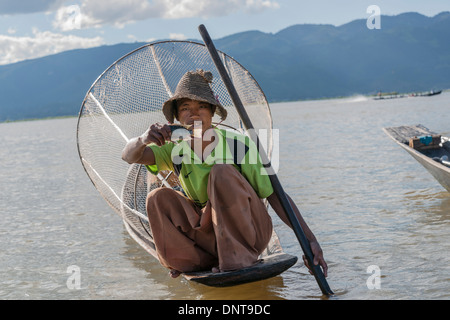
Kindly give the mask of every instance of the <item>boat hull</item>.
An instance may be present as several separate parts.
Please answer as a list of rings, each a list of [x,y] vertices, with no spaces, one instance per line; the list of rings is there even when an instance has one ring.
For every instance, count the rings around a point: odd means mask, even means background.
[[[442,147],[420,151],[411,148],[406,142],[408,138],[412,138],[419,135],[427,134],[435,134],[424,127],[419,125],[417,126],[408,126],[385,128],[383,129],[385,133],[406,151],[430,173],[446,190],[450,192],[450,168],[432,159],[435,158],[439,158],[446,155],[450,158],[450,153],[449,148]],[[405,132],[409,132],[406,135]]]

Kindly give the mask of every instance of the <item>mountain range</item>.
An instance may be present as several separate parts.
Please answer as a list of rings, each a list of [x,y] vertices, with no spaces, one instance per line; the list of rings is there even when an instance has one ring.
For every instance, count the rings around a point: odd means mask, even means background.
[[[381,16],[381,29],[369,29],[364,18],[340,26],[311,24],[294,25],[275,33],[265,33],[258,31],[249,31],[231,35],[214,41],[216,47],[234,58],[252,73],[270,102],[291,101],[309,99],[327,98],[360,94],[368,95],[383,91],[409,92],[435,90],[450,88],[450,12],[443,12],[433,17],[429,17],[416,13],[406,13],[395,16]],[[72,115],[78,114],[84,96],[97,77],[116,60],[146,43],[125,43],[86,49],[73,50],[36,59],[0,66],[0,121]]]

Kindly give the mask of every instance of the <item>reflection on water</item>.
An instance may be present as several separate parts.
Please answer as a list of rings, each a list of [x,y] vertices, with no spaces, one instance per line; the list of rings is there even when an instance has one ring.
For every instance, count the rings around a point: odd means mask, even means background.
[[[449,131],[450,113],[438,112],[449,106],[450,94],[444,93],[436,97],[393,99],[389,101],[375,101],[362,97],[344,99],[277,104],[271,105],[275,128],[280,132],[280,169],[278,175],[285,189],[294,200],[319,240],[329,266],[329,283],[336,295],[333,299],[450,299],[450,261],[449,254],[450,196],[423,167],[382,133],[382,127],[420,123],[437,132]],[[0,124],[0,215],[2,219],[0,226],[0,299],[208,299],[322,299],[318,286],[301,261],[280,276],[259,282],[227,288],[211,288],[179,278],[171,279],[164,268],[129,237],[120,219],[106,204],[90,182],[79,161],[75,141],[76,119],[64,119]],[[286,252],[301,257],[301,250],[291,230],[274,217],[274,225]],[[81,271],[81,285],[79,290],[69,290],[67,267],[77,265]],[[380,289],[370,290],[367,285],[369,266],[378,266],[381,272]]]

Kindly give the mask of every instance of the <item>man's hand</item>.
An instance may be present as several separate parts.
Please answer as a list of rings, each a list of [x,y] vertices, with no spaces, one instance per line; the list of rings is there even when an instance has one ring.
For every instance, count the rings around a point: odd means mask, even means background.
[[[319,265],[322,267],[323,271],[325,277],[327,277],[327,273],[328,267],[326,262],[323,256],[323,252],[317,240],[315,240],[310,242],[311,251],[312,251],[314,257],[313,262],[314,265]],[[305,255],[303,255],[303,260],[305,264],[309,270],[309,273],[313,275],[313,273],[311,267],[310,267]]]
[[[159,146],[165,145],[166,141],[170,141],[171,137],[171,131],[170,126],[166,124],[156,123],[152,125],[151,125],[149,129],[143,134],[140,137],[141,142],[146,145],[151,144],[149,143],[154,143]]]
[[[171,136],[171,130],[169,125],[157,123],[150,126],[150,127],[145,133],[140,136],[130,139],[126,145],[122,152],[122,159],[130,164],[135,163],[143,164],[148,165],[155,165],[155,158],[153,152],[151,148],[147,147],[148,144],[153,143],[159,146],[163,145],[170,140]]]

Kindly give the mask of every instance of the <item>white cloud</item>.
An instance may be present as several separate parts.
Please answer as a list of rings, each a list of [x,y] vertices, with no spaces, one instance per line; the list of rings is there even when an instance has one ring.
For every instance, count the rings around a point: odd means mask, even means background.
[[[54,27],[63,31],[68,31],[76,29],[81,29],[81,25],[83,17],[81,13],[81,8],[77,5],[69,5],[71,6],[62,7],[57,10],[53,24]]]
[[[173,19],[198,17],[205,18],[224,16],[241,11],[249,13],[259,12],[266,9],[278,8],[279,4],[275,1],[265,0],[196,0],[155,0],[154,3],[159,10],[159,16],[163,18]]]
[[[153,18],[176,19],[197,17],[204,18],[223,16],[242,11],[249,13],[256,13],[268,9],[279,8],[278,2],[270,0],[151,0],[82,0],[81,6],[77,9],[75,5],[62,7],[58,10],[55,16],[54,26],[60,30],[67,31],[76,26],[83,28],[99,27],[106,24],[122,27],[127,24],[142,20]]]
[[[255,13],[265,10],[279,7],[277,0],[79,0],[75,1],[61,0],[23,0],[19,2],[0,0],[0,15],[11,15],[38,12],[46,12],[47,15],[54,14],[53,27],[62,32],[67,32],[72,30],[101,27],[105,25],[112,25],[120,28],[134,22],[154,18],[171,19],[194,18],[206,18],[224,16],[238,12]],[[72,49],[94,47],[103,44],[103,39],[99,37],[86,38],[68,34],[34,29],[31,36],[19,36],[14,28],[10,27],[5,35],[0,35],[0,64],[6,64],[28,59],[40,57]],[[186,36],[180,33],[169,34],[170,39],[185,40]],[[70,3],[80,3],[78,4],[66,5]],[[147,41],[154,41],[153,37]]]
[[[44,31],[42,32],[36,29],[33,29],[33,36],[16,37],[9,35],[0,35],[0,65],[12,63],[23,60],[41,57],[48,55],[53,54],[72,49],[95,47],[103,44],[103,40],[101,37],[87,38]]]
[[[71,6],[59,8],[55,16],[54,27],[63,31],[67,31],[78,28],[88,28],[99,27],[108,24],[121,28],[125,25],[140,20],[144,20],[153,16],[154,12],[150,3],[146,0],[83,0],[80,6]],[[76,21],[75,25],[70,21]]]
[[[266,0],[222,0],[218,1],[210,0],[159,0],[153,2],[159,3],[160,13],[161,17],[170,19],[187,18],[197,17],[206,18],[224,16],[241,11],[248,13],[255,13],[260,12],[266,9],[280,8],[278,2]]]
[[[169,35],[169,39],[174,40],[186,40],[187,38],[184,34],[178,33],[170,33]]]
[[[247,0],[247,7],[253,9],[257,10],[272,9],[270,8],[278,9],[280,6],[278,2],[266,0]]]

